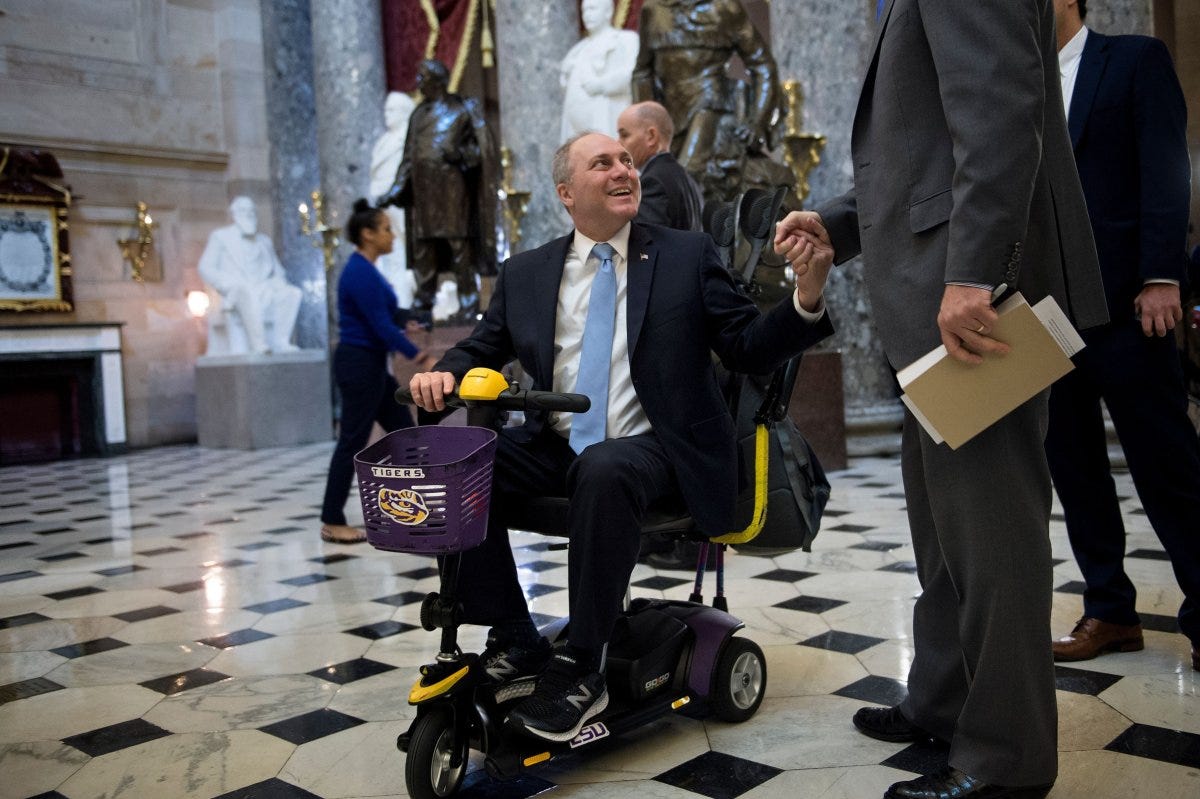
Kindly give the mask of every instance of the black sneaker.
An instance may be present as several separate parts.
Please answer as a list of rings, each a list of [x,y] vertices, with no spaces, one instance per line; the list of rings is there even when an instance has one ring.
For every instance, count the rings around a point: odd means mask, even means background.
[[[608,703],[608,695],[603,675],[598,672],[581,673],[576,659],[564,651],[555,652],[532,695],[522,701],[507,717],[506,724],[513,730],[546,740],[559,742],[572,740],[587,722],[605,709]]]
[[[522,680],[535,679],[542,671],[550,659],[551,649],[549,643],[545,638],[539,637],[537,645],[531,648],[513,645],[504,646],[498,643],[493,635],[489,635],[486,647],[478,661],[482,671],[481,680],[486,684],[501,685]]]

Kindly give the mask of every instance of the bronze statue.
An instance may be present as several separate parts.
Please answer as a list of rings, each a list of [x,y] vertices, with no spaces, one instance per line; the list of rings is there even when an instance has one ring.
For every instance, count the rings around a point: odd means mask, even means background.
[[[411,114],[401,162],[392,189],[380,199],[381,205],[394,204],[407,208],[410,249],[409,263],[416,277],[415,307],[431,309],[435,301],[439,271],[454,272],[463,321],[471,320],[480,308],[478,275],[494,273],[494,247],[495,193],[485,190],[487,165],[492,144],[481,116],[470,102],[448,91],[449,72],[443,64],[433,59],[421,63],[416,81],[424,100]]]
[[[640,49],[632,80],[634,101],[657,100],[669,110],[676,129],[671,151],[703,188],[706,199],[731,200],[743,187],[741,177],[748,160],[759,167],[767,149],[775,145],[773,130],[779,116],[782,95],[774,61],[765,42],[747,16],[739,0],[645,0],[639,23]],[[727,65],[735,53],[741,58],[750,77],[745,85],[726,76]]]

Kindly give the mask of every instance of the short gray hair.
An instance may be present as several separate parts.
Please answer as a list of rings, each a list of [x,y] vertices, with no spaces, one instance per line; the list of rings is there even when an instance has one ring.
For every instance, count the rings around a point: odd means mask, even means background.
[[[570,151],[574,144],[583,137],[597,133],[597,131],[587,130],[576,134],[567,139],[555,152],[552,161],[552,179],[555,186],[570,183],[572,175],[570,161]]]

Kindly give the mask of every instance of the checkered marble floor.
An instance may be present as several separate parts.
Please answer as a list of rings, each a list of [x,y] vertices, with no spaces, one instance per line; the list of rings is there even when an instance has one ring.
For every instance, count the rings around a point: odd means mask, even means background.
[[[417,627],[418,602],[437,582],[430,559],[320,542],[316,512],[331,444],[251,452],[169,447],[119,457],[0,469],[0,797],[260,797],[403,797],[403,758],[393,743],[413,715],[405,700],[417,665],[431,657],[437,638]],[[863,703],[893,704],[900,696],[912,652],[910,617],[917,586],[896,459],[860,459],[832,477],[833,495],[814,551],[767,559],[734,553],[726,566],[731,608],[767,653],[768,695],[756,717],[741,725],[669,717],[630,737],[543,766],[510,783],[493,783],[475,762],[461,796],[519,798],[550,790],[563,797],[816,797],[860,799],[880,796],[888,784],[939,764],[944,751],[873,741],[855,733],[849,717]],[[1147,649],[1058,669],[1061,775],[1052,799],[1154,795],[1160,799],[1200,797],[1200,681],[1172,617],[1182,597],[1125,475],[1120,477],[1130,540],[1128,570],[1139,587]],[[566,555],[535,535],[517,534],[518,561],[533,611],[547,619],[566,612]],[[1080,580],[1058,516],[1051,530],[1057,559],[1054,630],[1066,633],[1080,611]],[[687,598],[687,574],[637,567],[634,595]],[[464,634],[464,645],[478,646],[482,635]]]

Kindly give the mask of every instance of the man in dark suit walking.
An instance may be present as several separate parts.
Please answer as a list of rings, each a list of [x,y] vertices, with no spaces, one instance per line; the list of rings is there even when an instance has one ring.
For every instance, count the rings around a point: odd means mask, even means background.
[[[638,554],[640,526],[646,508],[657,499],[680,495],[700,529],[712,535],[732,529],[738,480],[734,423],[719,390],[711,359],[713,351],[731,368],[762,374],[832,332],[821,295],[829,265],[798,271],[796,293],[764,315],[736,289],[709,236],[635,223],[641,189],[631,155],[615,140],[593,132],[569,140],[555,155],[553,169],[558,195],[576,225],[573,233],[510,259],[502,266],[488,310],[469,338],[459,343],[428,373],[416,375],[410,383],[415,402],[424,410],[441,410],[443,398],[472,366],[499,368],[516,358],[536,389],[588,393],[592,410],[575,416],[530,414],[524,427],[503,429],[497,449],[489,527],[485,543],[463,555],[460,574],[466,621],[493,627],[481,661],[487,674],[505,679],[537,673],[549,660],[533,694],[511,711],[507,723],[518,731],[549,740],[569,740],[608,703],[602,668],[604,653]],[[533,625],[518,580],[504,521],[506,505],[532,495],[568,496],[570,623],[567,646],[550,654]]]
[[[1086,0],[1055,0],[1062,85],[1072,142],[1097,245],[1111,322],[1083,333],[1086,347],[1076,359],[1077,369],[1053,386],[1046,447],[1052,474],[1063,508],[1070,541],[1085,581],[1083,616],[1071,634],[1052,644],[1056,661],[1086,660],[1108,651],[1142,650],[1143,634],[1136,608],[1136,589],[1123,568],[1126,536],[1108,459],[1100,402],[1103,398],[1121,443],[1138,496],[1171,561],[1184,598],[1179,614],[1179,626],[1191,642],[1191,666],[1200,671],[1200,443],[1187,415],[1187,398],[1173,330],[1182,317],[1181,284],[1186,282],[1186,241],[1190,194],[1185,101],[1166,48],[1158,39],[1141,36],[1105,36],[1085,28]]]
[[[665,107],[655,101],[646,101],[629,106],[618,117],[618,139],[634,159],[642,187],[642,198],[635,221],[683,230],[699,231],[702,227],[701,215],[702,199],[699,187],[669,151],[673,133],[673,123]]]
[[[890,0],[880,3],[880,29],[856,111],[852,137],[854,190],[813,212],[795,212],[779,223],[776,248],[800,268],[862,254],[873,314],[887,357],[898,370],[942,343],[960,362],[979,363],[982,354],[1003,353],[1008,347],[989,336],[996,321],[992,294],[1001,286],[1021,291],[1031,303],[1051,294],[1079,327],[1105,322],[1103,293],[1061,105],[1052,1],[954,2],[947,0]],[[860,732],[887,741],[909,741],[930,736],[950,742],[948,767],[889,788],[887,799],[1043,797],[1057,776],[1056,710],[1053,662],[1042,637],[1049,629],[1052,587],[1048,526],[1052,493],[1043,445],[1048,400],[1044,391],[956,450],[934,443],[909,412],[904,421],[901,465],[921,592],[914,610],[915,649],[904,702],[893,708],[862,708],[853,719]]]

